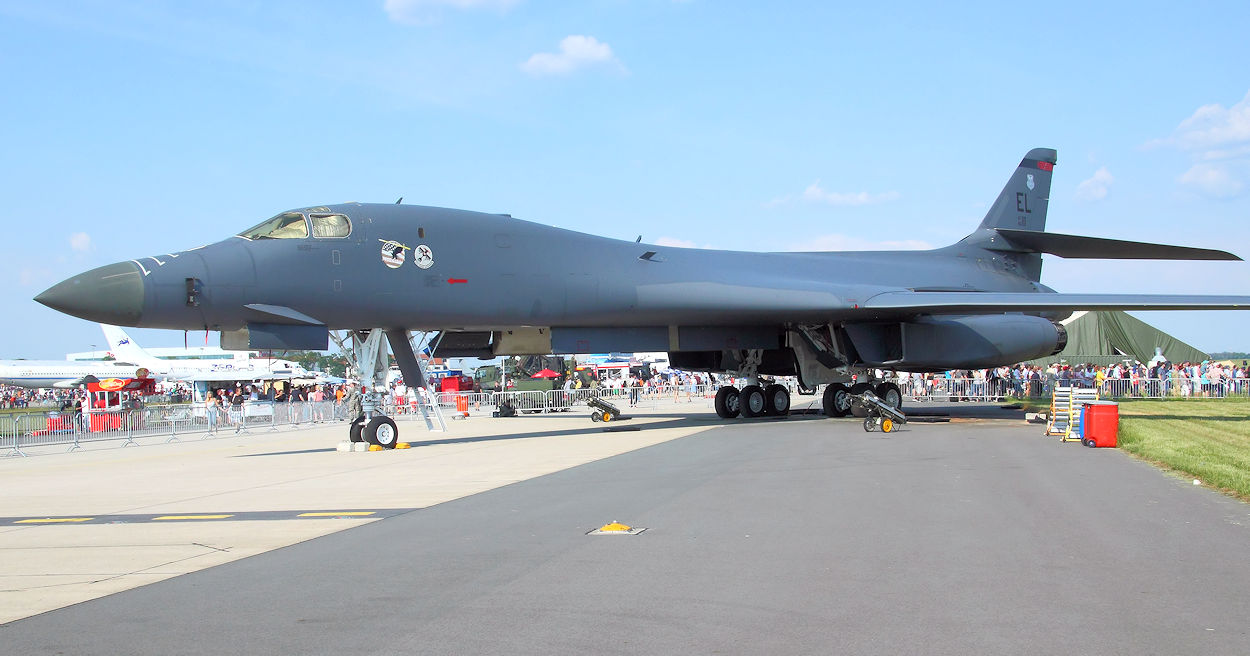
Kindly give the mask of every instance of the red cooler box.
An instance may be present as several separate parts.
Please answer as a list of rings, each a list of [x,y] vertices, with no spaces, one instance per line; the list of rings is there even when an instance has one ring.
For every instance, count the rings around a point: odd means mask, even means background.
[[[1113,448],[1117,446],[1118,417],[1118,403],[1106,401],[1089,401],[1083,403],[1084,409],[1082,431],[1084,444],[1090,447],[1109,447]]]

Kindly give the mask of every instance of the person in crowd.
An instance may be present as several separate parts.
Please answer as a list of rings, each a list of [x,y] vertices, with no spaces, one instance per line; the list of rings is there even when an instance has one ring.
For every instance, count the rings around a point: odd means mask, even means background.
[[[218,420],[221,409],[221,401],[219,396],[210,390],[205,399],[205,411],[210,433],[216,432]]]
[[[348,383],[348,390],[345,402],[346,406],[346,415],[353,422],[363,417],[363,405],[362,392],[357,389],[357,384],[354,380]]]
[[[235,433],[239,432],[242,428],[244,423],[244,403],[246,397],[240,384],[236,384],[234,392],[230,399],[232,420],[236,428]]]

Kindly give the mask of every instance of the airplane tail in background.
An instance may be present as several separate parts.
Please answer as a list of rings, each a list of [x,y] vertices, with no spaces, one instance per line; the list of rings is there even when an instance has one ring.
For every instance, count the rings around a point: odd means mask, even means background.
[[[133,341],[121,327],[104,324],[100,324],[108,342],[110,350],[118,361],[129,362],[156,372],[161,361],[146,351]]]

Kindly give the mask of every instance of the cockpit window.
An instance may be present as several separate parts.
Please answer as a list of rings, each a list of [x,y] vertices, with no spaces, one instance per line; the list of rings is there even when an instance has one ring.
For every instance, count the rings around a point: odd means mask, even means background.
[[[307,238],[309,234],[307,223],[303,215],[297,212],[284,212],[254,227],[239,234],[239,236],[249,240],[270,239],[284,239]]]
[[[344,238],[349,236],[351,232],[351,222],[344,214],[309,214],[312,226],[312,236],[318,238]]]

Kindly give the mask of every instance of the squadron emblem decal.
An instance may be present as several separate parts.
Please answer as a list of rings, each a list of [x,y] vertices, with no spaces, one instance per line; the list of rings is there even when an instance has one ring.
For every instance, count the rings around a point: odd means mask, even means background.
[[[1029,190],[1033,190],[1035,187],[1035,183],[1033,174],[1026,174],[1027,178],[1026,185]]]
[[[401,267],[406,259],[405,250],[408,248],[397,242],[389,240],[382,240],[381,255],[381,261],[388,267],[393,269]]]
[[[416,266],[422,269],[427,269],[434,265],[434,261],[432,251],[427,245],[422,244],[416,247],[415,252],[414,262]]]

